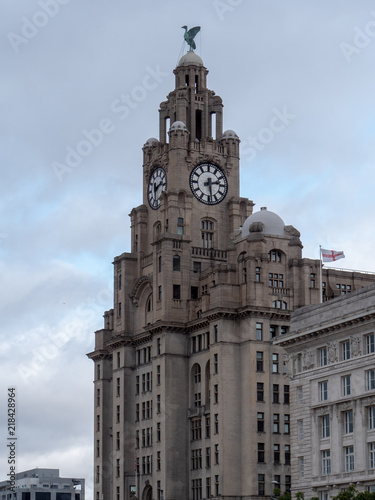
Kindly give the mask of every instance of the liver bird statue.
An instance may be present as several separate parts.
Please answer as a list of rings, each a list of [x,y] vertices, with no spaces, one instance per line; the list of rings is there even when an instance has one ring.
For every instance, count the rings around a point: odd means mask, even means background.
[[[189,51],[190,50],[192,50],[196,49],[196,45],[194,41],[194,39],[197,34],[200,30],[199,26],[191,28],[192,29],[188,30],[186,25],[181,27],[183,28],[181,29],[185,29],[184,38],[187,43],[190,47]]]

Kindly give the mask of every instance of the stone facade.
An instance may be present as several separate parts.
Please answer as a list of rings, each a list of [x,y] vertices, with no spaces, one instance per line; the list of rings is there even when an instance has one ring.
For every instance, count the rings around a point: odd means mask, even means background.
[[[317,496],[325,500],[354,483],[359,491],[375,490],[375,287],[373,285],[321,305],[302,308],[292,314],[290,333],[274,343],[285,348],[288,354],[288,371],[291,375],[291,407],[293,452],[292,457],[292,483],[294,492],[303,491],[306,499]]]
[[[95,350],[88,355],[95,363],[95,500],[139,498],[173,500],[211,498],[246,499],[270,496],[276,480],[282,490],[290,488],[289,382],[284,370],[284,350],[271,341],[288,331],[291,310],[320,301],[319,261],[303,258],[299,232],[291,226],[286,226],[280,217],[264,208],[253,214],[253,201],[239,196],[239,137],[231,130],[223,131],[223,106],[221,98],[206,87],[207,70],[198,55],[188,51],[175,70],[175,88],[161,105],[159,139],[148,139],[143,148],[143,203],[131,211],[132,251],[114,258],[114,308],[104,314],[104,328],[96,333]],[[374,276],[323,270],[326,298],[342,293],[344,283],[350,291],[374,281]]]

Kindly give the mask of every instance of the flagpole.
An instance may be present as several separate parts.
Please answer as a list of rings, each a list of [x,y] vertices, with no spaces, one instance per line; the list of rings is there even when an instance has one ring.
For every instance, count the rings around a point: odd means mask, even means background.
[[[323,291],[322,274],[322,258],[321,245],[319,245],[320,259],[320,303],[324,302],[323,301]]]

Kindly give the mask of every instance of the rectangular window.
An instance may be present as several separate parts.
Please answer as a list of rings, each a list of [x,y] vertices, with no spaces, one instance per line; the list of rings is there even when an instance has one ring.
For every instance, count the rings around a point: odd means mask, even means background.
[[[258,463],[264,463],[265,459],[265,455],[264,450],[265,452],[265,447],[264,443],[258,443]]]
[[[374,353],[375,351],[375,337],[374,333],[373,333],[366,336],[366,354]]]
[[[205,419],[206,438],[210,438],[210,416],[206,416]]]
[[[273,403],[279,403],[279,385],[277,384],[273,384]]]
[[[157,385],[160,385],[161,381],[161,372],[160,365],[157,365]]]
[[[217,343],[218,341],[218,325],[214,325],[214,342]]]
[[[206,449],[206,468],[210,468],[211,463],[210,459],[211,453],[211,449],[212,448],[208,447]]]
[[[322,468],[322,475],[327,475],[331,473],[331,463],[330,450],[324,450],[321,452]]]
[[[279,414],[273,414],[273,433],[279,433],[280,431],[280,427]]]
[[[219,463],[219,444],[215,444],[215,464],[218,465]]]
[[[214,419],[214,427],[215,425],[214,430],[215,434],[218,434],[219,432],[219,416],[220,415],[216,414],[214,416],[215,421]]]
[[[200,440],[201,438],[201,419],[197,419],[199,420],[192,420],[191,425],[191,437],[193,441],[196,440]]]
[[[184,223],[183,218],[179,217],[177,223],[177,234],[182,235],[184,233],[183,228]]]
[[[119,397],[120,397],[120,378],[117,378],[116,385],[116,396]]]
[[[193,272],[196,273],[201,273],[201,262],[194,261],[193,264]]]
[[[277,335],[277,326],[273,325],[270,325],[270,337],[271,339],[276,337]]]
[[[262,383],[257,383],[257,401],[264,401],[264,384]]]
[[[258,340],[262,340],[263,338],[263,324],[261,323],[256,323],[256,339]]]
[[[162,286],[158,286],[158,299],[159,301],[162,300]]]
[[[304,457],[302,456],[300,457],[298,457],[299,475],[300,478],[303,478],[304,476]]]
[[[344,448],[345,462],[345,472],[350,472],[354,470],[354,446],[348,446]]]
[[[191,286],[190,291],[190,298],[193,300],[195,300],[199,298],[199,288],[196,286]]]
[[[218,386],[216,383],[214,386],[214,404],[218,404]]]
[[[371,429],[375,429],[375,406],[372,406],[368,408],[368,428]]]
[[[290,465],[291,461],[290,446],[291,445],[285,445],[285,465]]]
[[[206,479],[206,498],[211,498],[211,479],[212,478],[208,477]]]
[[[289,475],[285,475],[285,491],[290,493],[291,491],[291,476]]]
[[[375,388],[375,369],[371,370],[366,371],[366,390],[374,390]]]
[[[279,464],[280,462],[280,445],[278,444],[274,444],[274,464]]]
[[[326,366],[328,363],[327,352],[327,348],[326,346],[320,349],[319,350],[319,365],[322,366]]]
[[[258,474],[258,495],[260,496],[264,496],[265,494],[265,475],[263,474]]]
[[[174,284],[173,285],[173,299],[176,300],[180,300],[181,296],[181,295],[180,291],[181,289],[180,285]]]
[[[273,353],[272,356],[272,373],[278,373],[279,371],[279,362],[278,355],[277,353]]]
[[[218,372],[218,355],[216,352],[214,355],[214,373],[217,374]]]
[[[121,406],[117,405],[116,414],[116,422],[119,423],[120,423],[120,407]]]
[[[321,438],[326,438],[330,437],[330,419],[329,415],[325,415],[321,417]]]
[[[215,475],[215,496],[219,496],[219,475]]]
[[[263,372],[263,352],[256,351],[256,371],[261,372]]]
[[[284,404],[289,404],[290,400],[290,390],[289,385],[284,385]]]
[[[341,343],[341,358],[342,360],[346,360],[350,359],[351,354],[350,351],[350,340],[348,340],[346,341]]]
[[[328,399],[328,381],[322,381],[324,382],[320,382],[318,386],[319,386],[319,399],[320,401],[324,401]]]
[[[349,410],[344,412],[344,433],[346,434],[353,433],[353,410]]]
[[[351,376],[349,375],[342,377],[342,394],[343,396],[347,396],[351,394]]]
[[[371,442],[373,443],[369,443],[369,467],[370,469],[374,469],[375,467],[375,442]]]
[[[284,417],[284,433],[286,434],[290,434],[290,416],[289,414],[285,414]]]
[[[264,412],[258,412],[257,415],[257,432],[264,432]]]
[[[120,301],[118,304],[118,316],[121,317],[122,315],[122,304]]]

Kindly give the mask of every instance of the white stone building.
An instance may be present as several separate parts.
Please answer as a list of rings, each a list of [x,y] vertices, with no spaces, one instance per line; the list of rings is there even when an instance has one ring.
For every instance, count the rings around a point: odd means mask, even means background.
[[[322,304],[301,308],[292,314],[290,332],[281,339],[276,340],[275,344],[286,349],[289,358],[288,365],[290,371],[292,432],[291,437],[293,447],[292,460],[292,492],[304,492],[306,500],[316,495],[324,500],[353,484],[361,491],[367,490],[375,491],[375,285]]]

